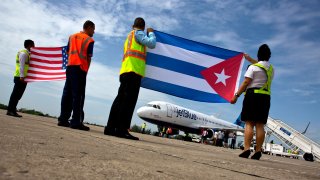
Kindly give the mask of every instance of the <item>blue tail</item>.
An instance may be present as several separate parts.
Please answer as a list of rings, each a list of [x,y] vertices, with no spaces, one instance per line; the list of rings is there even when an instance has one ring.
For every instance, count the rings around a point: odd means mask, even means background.
[[[245,122],[243,121],[241,121],[241,114],[240,114],[234,123],[235,124],[244,128],[245,124]]]

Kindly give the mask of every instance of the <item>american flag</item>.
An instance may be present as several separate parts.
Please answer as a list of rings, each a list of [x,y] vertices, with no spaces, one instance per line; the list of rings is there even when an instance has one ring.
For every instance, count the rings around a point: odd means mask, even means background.
[[[46,81],[65,80],[66,78],[66,69],[68,57],[67,50],[67,46],[63,46],[65,47],[37,47],[31,48],[31,54],[27,76],[24,81],[31,82],[42,81]]]

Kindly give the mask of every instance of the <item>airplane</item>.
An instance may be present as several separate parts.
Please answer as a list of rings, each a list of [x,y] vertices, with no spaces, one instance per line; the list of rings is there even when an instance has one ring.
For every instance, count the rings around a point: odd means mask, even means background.
[[[234,124],[218,118],[217,117],[208,115],[192,110],[176,105],[167,102],[159,101],[153,101],[144,106],[140,107],[137,111],[138,116],[142,119],[150,123],[160,126],[175,128],[184,131],[187,135],[187,133],[200,134],[202,130],[207,130],[208,133],[207,138],[212,139],[215,131],[223,130],[228,131],[233,131],[238,132],[236,131],[244,132],[244,123],[238,118]]]

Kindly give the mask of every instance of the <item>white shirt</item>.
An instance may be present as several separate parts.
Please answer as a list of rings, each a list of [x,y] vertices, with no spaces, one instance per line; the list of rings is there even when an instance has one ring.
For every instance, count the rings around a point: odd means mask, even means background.
[[[248,86],[247,89],[250,88],[259,88],[263,86],[267,81],[267,76],[266,72],[262,68],[252,65],[250,65],[246,72],[244,76],[249,78],[253,80],[251,82]],[[267,61],[259,61],[258,63],[262,65],[268,69],[270,65],[271,64]],[[274,68],[273,70],[271,79],[273,79],[274,73]]]
[[[28,54],[27,54],[24,52],[19,52],[19,56],[20,70],[20,77],[24,77],[24,70],[25,62],[26,62],[28,58]],[[27,49],[24,50],[26,50],[30,53]]]

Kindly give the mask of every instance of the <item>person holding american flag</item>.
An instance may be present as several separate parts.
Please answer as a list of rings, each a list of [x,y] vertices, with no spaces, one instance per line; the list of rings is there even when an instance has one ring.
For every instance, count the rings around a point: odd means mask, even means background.
[[[16,67],[14,75],[14,84],[15,84],[11,95],[10,98],[7,111],[7,115],[17,117],[22,117],[22,116],[18,114],[16,108],[19,101],[23,95],[27,85],[27,83],[25,80],[28,71],[30,58],[30,50],[33,46],[34,48],[34,42],[29,39],[24,41],[24,46],[25,48],[19,51],[16,56]]]

